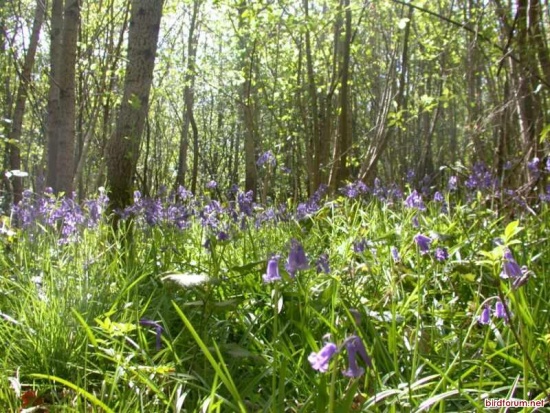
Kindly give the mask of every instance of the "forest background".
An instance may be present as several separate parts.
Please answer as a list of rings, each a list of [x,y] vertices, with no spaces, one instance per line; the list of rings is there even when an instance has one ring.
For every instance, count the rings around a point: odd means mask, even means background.
[[[549,13],[547,4],[538,0],[501,1],[320,1],[171,1],[161,2],[135,1],[1,1],[0,47],[2,131],[2,198],[5,211],[12,201],[18,202],[25,187],[41,194],[46,187],[83,199],[107,186],[113,206],[120,208],[129,205],[134,189],[145,195],[156,194],[160,187],[175,188],[181,184],[195,193],[214,179],[220,192],[236,184],[262,201],[307,198],[323,183],[334,190],[357,178],[371,186],[376,176],[384,182],[433,185],[453,174],[466,174],[464,167],[483,164],[508,187],[522,187],[526,194],[536,186],[538,174],[532,169],[544,168],[550,77],[548,38]]]

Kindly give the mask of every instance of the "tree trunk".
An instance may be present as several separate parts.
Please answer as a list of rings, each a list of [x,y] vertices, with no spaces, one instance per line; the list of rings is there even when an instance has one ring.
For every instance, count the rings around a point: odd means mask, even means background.
[[[187,67],[184,79],[184,102],[185,106],[184,119],[184,123],[181,131],[180,140],[178,162],[178,170],[176,178],[176,187],[185,185],[185,178],[187,167],[187,155],[189,144],[189,129],[193,120],[194,124],[193,108],[194,104],[194,85],[196,74],[196,58],[198,38],[198,26],[197,22],[201,5],[201,0],[194,0],[188,36],[187,47]],[[192,189],[193,193],[196,189],[196,185],[198,170],[198,162],[194,162],[193,167],[193,178],[192,185],[195,189]],[[198,130],[195,124],[193,128],[193,134],[194,150],[198,148]],[[198,153],[194,153],[194,158],[198,158]]]
[[[341,81],[340,88],[340,108],[338,137],[339,159],[335,160],[335,165],[338,165],[336,173],[335,187],[341,187],[350,175],[348,161],[352,144],[351,121],[349,92],[350,62],[350,53],[352,37],[352,14],[349,0],[341,0],[341,7],[345,15],[344,23],[345,33],[342,45]]]
[[[54,189],[57,189],[57,172],[58,142],[60,91],[60,72],[63,24],[63,0],[52,0],[51,15],[50,40],[50,65],[48,102],[47,135],[48,139],[47,156],[47,176],[46,185]]]
[[[152,84],[154,66],[163,4],[162,0],[153,1],[147,0],[133,0],[128,40],[128,63],[126,71],[123,96],[114,134],[108,142],[107,159],[107,176],[111,203],[110,207],[114,210],[122,210],[132,202],[132,184],[139,156],[140,142],[148,109],[150,89]]]
[[[11,133],[9,137],[10,141],[10,170],[21,170],[21,165],[20,150],[23,120],[27,97],[27,93],[33,67],[41,29],[45,14],[45,6],[42,0],[37,0],[33,25],[29,42],[29,46],[25,57],[18,89],[13,116]],[[21,177],[13,176],[12,179],[13,199],[13,203],[16,204],[22,199],[23,183]]]
[[[239,44],[241,51],[241,65],[243,74],[245,79],[241,87],[241,97],[240,101],[241,113],[244,129],[245,171],[245,191],[253,191],[255,200],[256,195],[257,185],[256,148],[257,144],[255,118],[255,108],[254,101],[255,87],[253,83],[253,78],[255,71],[255,41],[251,46],[250,41],[246,34],[241,34],[239,38]],[[246,20],[250,17],[244,15],[248,6],[246,0],[241,0],[239,7],[239,31],[248,31]]]

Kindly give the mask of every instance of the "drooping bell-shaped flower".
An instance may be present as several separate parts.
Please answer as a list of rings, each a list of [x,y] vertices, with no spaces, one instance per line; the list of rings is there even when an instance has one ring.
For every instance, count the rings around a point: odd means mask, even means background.
[[[414,238],[414,240],[418,246],[421,254],[423,255],[429,252],[430,245],[432,241],[433,240],[429,237],[419,233]]]
[[[294,238],[291,242],[291,250],[289,254],[287,262],[285,267],[291,277],[295,277],[296,272],[300,270],[305,270],[309,268],[309,264],[303,248],[301,244],[297,241]]]
[[[367,353],[363,342],[359,336],[353,335],[346,340],[344,344],[346,348],[348,355],[348,369],[343,372],[344,376],[357,378],[364,374],[365,371],[364,368],[359,366],[357,358],[358,354],[363,361],[367,367],[372,367],[372,363],[370,358]]]
[[[262,276],[263,280],[265,283],[269,283],[281,280],[282,278],[279,273],[278,263],[279,257],[277,256],[273,256],[272,258],[268,260],[267,268],[266,273]]]
[[[523,273],[520,267],[514,258],[510,250],[506,249],[503,256],[503,268],[501,274],[501,278],[507,279],[509,278],[514,280],[518,278],[522,277]]]
[[[485,305],[481,313],[478,318],[478,322],[483,325],[486,325],[490,323],[490,319],[491,311],[489,306],[487,305]]]
[[[321,372],[325,372],[328,370],[329,362],[330,360],[337,351],[337,347],[334,343],[328,342],[324,346],[318,353],[313,352],[308,356],[308,360],[310,363],[313,369]]]

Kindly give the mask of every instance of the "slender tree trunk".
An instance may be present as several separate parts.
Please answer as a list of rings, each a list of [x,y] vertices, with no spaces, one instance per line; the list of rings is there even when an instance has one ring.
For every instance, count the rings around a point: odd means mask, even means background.
[[[185,178],[187,167],[187,155],[189,144],[189,129],[193,120],[194,124],[193,108],[194,104],[194,86],[196,74],[196,58],[198,38],[198,20],[201,4],[201,0],[194,0],[193,7],[187,42],[187,67],[184,79],[185,84],[184,91],[184,102],[185,106],[184,119],[184,123],[181,131],[180,140],[178,162],[178,170],[176,178],[176,186],[185,186]],[[193,177],[192,182],[193,192],[195,192],[198,172],[198,163],[194,162],[193,167]],[[197,141],[193,146],[198,148],[198,130],[195,123],[193,130],[193,142]],[[194,153],[194,158],[198,158],[198,153]]]
[[[348,161],[352,144],[352,139],[350,106],[349,91],[351,40],[352,42],[352,14],[349,0],[341,0],[341,7],[344,14],[344,23],[345,33],[343,43],[341,48],[342,54],[340,96],[339,133],[338,137],[339,157],[334,163],[338,166],[336,174],[336,187],[342,186],[346,180],[350,177]]]
[[[20,149],[23,121],[27,97],[27,93],[33,67],[41,29],[45,15],[45,6],[42,0],[37,0],[36,4],[34,20],[28,47],[25,57],[15,103],[15,108],[13,113],[12,126],[10,137],[10,169],[15,170],[21,170],[21,164]],[[21,177],[13,176],[12,179],[13,199],[13,203],[16,204],[22,199],[23,183]]]
[[[68,196],[72,196],[73,189],[75,140],[76,129],[75,125],[76,111],[76,101],[75,84],[77,46],[80,18],[80,0],[65,0],[60,70],[59,85],[59,112],[57,136],[58,146],[56,169],[56,192],[63,192]]]
[[[150,89],[152,84],[154,66],[163,4],[162,0],[155,1],[145,0],[132,0],[130,26],[128,38],[128,62],[125,78],[124,91],[115,132],[108,144],[107,159],[107,174],[111,204],[111,208],[115,210],[122,210],[131,203],[132,197],[133,181],[139,156],[140,142],[148,110]]]
[[[306,65],[307,69],[308,85],[308,93],[311,104],[311,117],[312,131],[310,131],[309,145],[310,149],[308,152],[309,166],[309,193],[312,194],[318,187],[321,182],[320,169],[320,151],[321,141],[320,124],[318,104],[318,95],[317,88],[313,66],[313,62],[311,42],[310,25],[307,24],[305,32]],[[309,0],[303,0],[304,13],[306,22],[309,23]]]
[[[60,70],[62,50],[63,20],[63,0],[52,0],[50,32],[50,63],[48,105],[47,134],[48,138],[47,159],[47,176],[46,185],[54,189],[58,189],[57,180],[58,137],[60,105]]]
[[[254,40],[251,45],[250,40],[244,32],[239,36],[239,44],[241,51],[241,63],[242,69],[245,79],[241,87],[241,96],[240,101],[241,113],[244,129],[245,174],[245,191],[253,191],[256,198],[257,182],[256,151],[257,143],[257,137],[255,121],[255,88],[253,78],[255,73],[256,45]],[[248,17],[244,15],[248,5],[246,0],[241,0],[239,7],[239,27],[240,31],[248,31],[248,25],[245,21]]]

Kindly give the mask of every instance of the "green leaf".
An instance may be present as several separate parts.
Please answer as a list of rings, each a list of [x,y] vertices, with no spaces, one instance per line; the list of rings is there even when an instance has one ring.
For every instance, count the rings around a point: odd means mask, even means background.
[[[519,221],[518,220],[514,221],[513,221],[508,224],[505,230],[504,237],[505,235],[505,242],[508,243],[516,234],[520,232],[522,228],[519,227]]]

